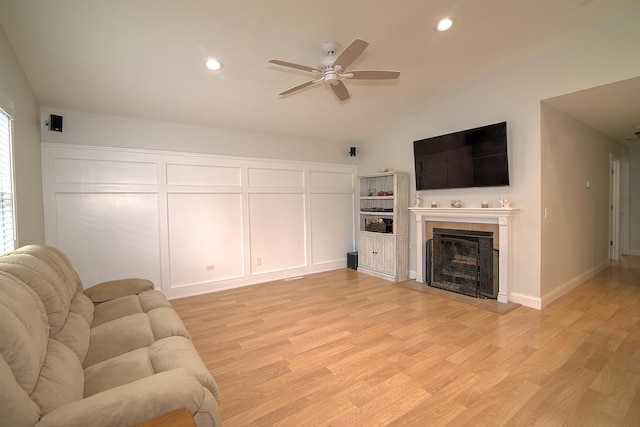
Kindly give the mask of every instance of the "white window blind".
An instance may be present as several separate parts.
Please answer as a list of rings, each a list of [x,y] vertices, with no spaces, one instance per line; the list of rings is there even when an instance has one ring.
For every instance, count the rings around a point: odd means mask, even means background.
[[[0,253],[5,253],[13,250],[15,242],[14,209],[13,190],[12,167],[11,132],[11,117],[6,114],[1,108],[0,110]]]

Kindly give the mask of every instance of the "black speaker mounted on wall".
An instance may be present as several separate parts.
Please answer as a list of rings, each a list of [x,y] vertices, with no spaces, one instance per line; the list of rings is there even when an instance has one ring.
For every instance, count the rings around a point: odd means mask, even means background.
[[[356,155],[356,147],[350,147],[349,154],[350,156],[355,157]]]
[[[51,114],[49,117],[49,130],[54,131],[62,132],[63,130],[63,117],[58,115]]]

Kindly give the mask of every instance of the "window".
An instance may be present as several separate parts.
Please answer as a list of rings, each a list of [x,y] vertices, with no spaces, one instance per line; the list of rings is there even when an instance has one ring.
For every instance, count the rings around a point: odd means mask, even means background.
[[[12,166],[11,131],[12,119],[0,108],[0,253],[5,253],[14,250],[15,240],[14,208],[13,191]]]

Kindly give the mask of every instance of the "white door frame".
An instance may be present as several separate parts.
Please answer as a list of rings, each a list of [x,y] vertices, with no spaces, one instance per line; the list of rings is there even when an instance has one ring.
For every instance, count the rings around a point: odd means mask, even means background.
[[[620,199],[621,173],[620,160],[615,154],[610,154],[610,168],[611,172],[610,179],[610,192],[609,239],[610,243],[609,248],[609,258],[612,260],[620,260],[621,251],[620,214]]]

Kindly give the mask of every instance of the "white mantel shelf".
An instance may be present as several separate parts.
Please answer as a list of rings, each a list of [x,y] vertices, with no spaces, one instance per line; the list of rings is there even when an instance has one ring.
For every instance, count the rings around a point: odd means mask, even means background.
[[[517,213],[519,209],[511,208],[439,208],[413,207],[408,209],[416,216],[416,234],[417,238],[416,245],[417,250],[416,259],[417,264],[416,281],[425,284],[425,248],[426,244],[425,221],[439,221],[496,224],[499,226],[499,246],[500,250],[499,261],[499,289],[497,298],[499,302],[505,303],[509,302],[511,245],[511,217]]]

